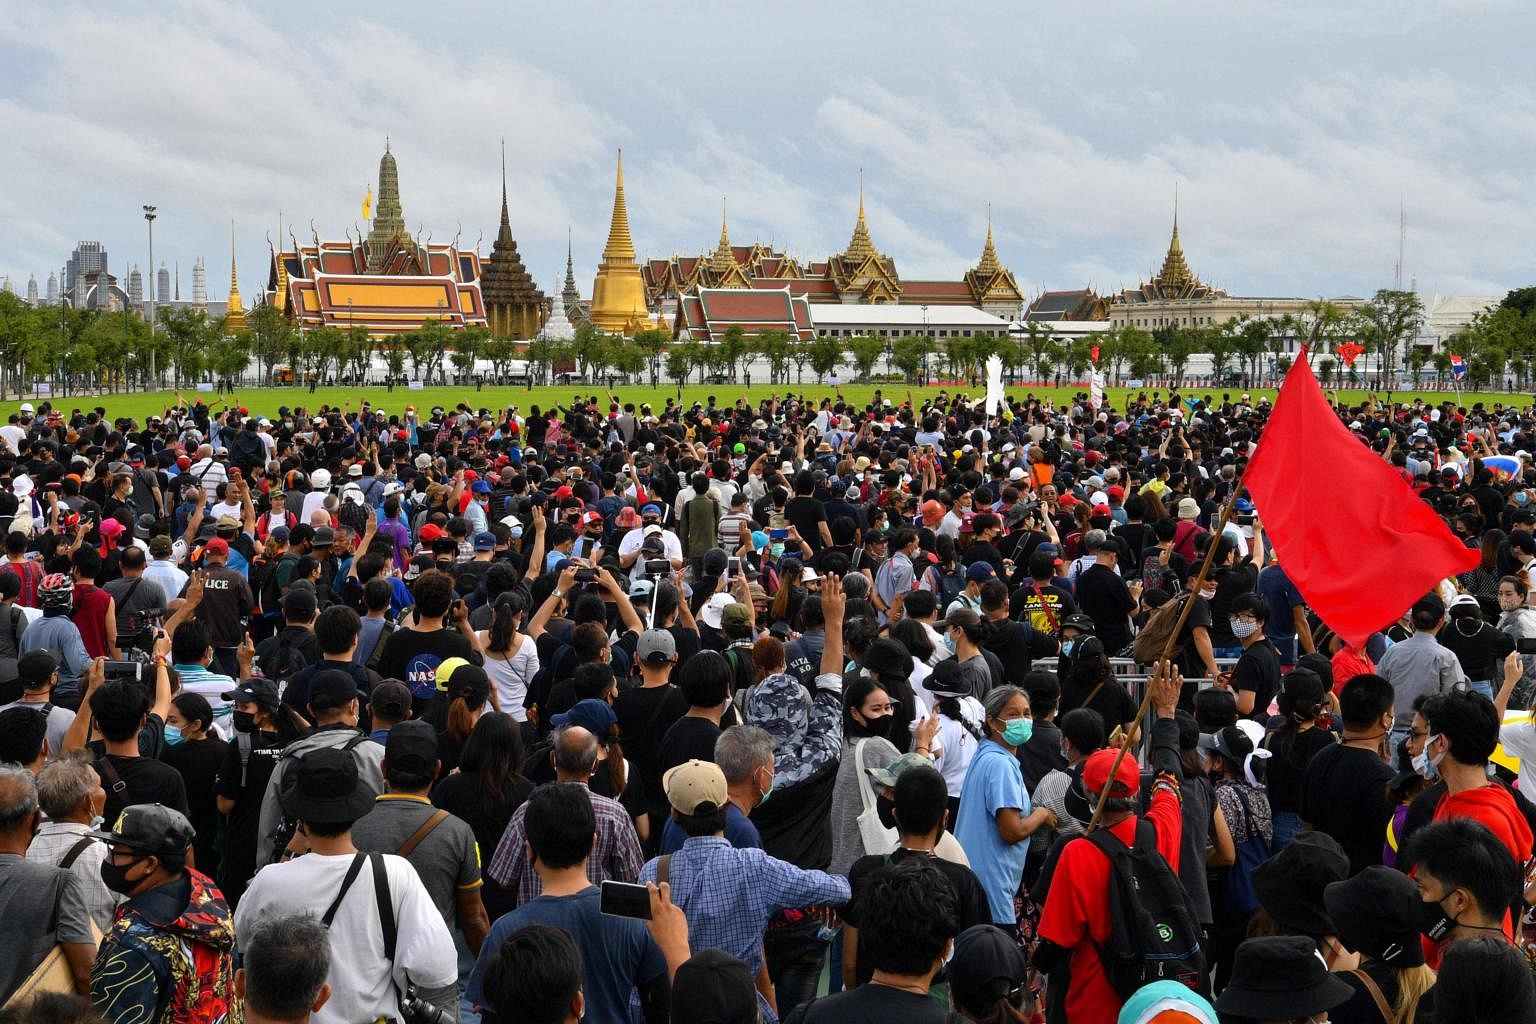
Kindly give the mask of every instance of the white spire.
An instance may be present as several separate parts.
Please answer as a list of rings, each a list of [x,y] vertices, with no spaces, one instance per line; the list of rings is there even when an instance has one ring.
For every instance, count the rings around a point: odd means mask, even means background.
[[[552,291],[552,307],[550,316],[539,334],[542,339],[548,341],[571,341],[574,337],[575,331],[566,314],[563,296],[560,291]]]

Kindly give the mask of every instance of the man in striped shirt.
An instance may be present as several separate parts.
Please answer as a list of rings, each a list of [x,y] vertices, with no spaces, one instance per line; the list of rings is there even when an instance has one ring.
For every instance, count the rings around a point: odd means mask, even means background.
[[[731,498],[729,512],[721,517],[717,525],[718,546],[730,556],[739,555],[744,547],[750,549],[750,535],[753,528],[753,521],[750,514],[746,495],[738,490]]]

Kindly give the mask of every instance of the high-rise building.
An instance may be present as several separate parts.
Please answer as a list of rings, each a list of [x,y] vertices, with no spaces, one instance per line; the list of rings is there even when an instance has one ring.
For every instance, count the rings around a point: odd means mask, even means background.
[[[26,294],[26,300],[28,304],[34,307],[38,306],[39,293],[37,280],[35,274],[31,274],[27,285]]]
[[[199,256],[194,262],[192,272],[192,303],[194,308],[206,311],[207,303],[206,271],[203,257]]]
[[[84,276],[106,272],[108,265],[108,254],[103,244],[97,241],[81,241],[77,245],[67,264],[64,290],[76,296],[76,305],[83,305],[84,291],[82,287]]]
[[[51,306],[57,306],[60,300],[59,287],[59,277],[55,274],[50,272],[46,286],[46,305]]]
[[[141,310],[144,306],[144,295],[142,277],[139,267],[136,263],[131,268],[128,278],[128,296],[131,307],[136,310]]]
[[[166,304],[170,302],[170,273],[163,260],[157,273],[155,297],[157,303]]]
[[[0,291],[15,295],[15,289],[12,280],[8,274],[0,283]]]

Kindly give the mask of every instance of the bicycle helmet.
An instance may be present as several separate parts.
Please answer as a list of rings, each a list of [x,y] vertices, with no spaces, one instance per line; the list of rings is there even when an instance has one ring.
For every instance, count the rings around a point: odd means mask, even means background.
[[[60,573],[54,573],[43,577],[38,586],[38,597],[41,607],[70,609],[72,605],[74,583],[70,576]]]

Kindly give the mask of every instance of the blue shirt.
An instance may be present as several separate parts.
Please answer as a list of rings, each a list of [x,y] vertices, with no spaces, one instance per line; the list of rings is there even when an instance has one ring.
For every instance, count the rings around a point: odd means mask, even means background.
[[[989,738],[980,744],[968,768],[960,799],[960,811],[954,831],[986,893],[995,923],[1013,925],[1017,919],[1013,901],[1021,883],[1029,842],[1005,843],[999,833],[995,816],[1002,809],[1012,808],[1027,816],[1033,810],[1017,757]]]
[[[724,836],[690,837],[668,862],[672,902],[682,909],[687,917],[690,949],[718,948],[743,961],[755,977],[762,964],[762,940],[767,921],[780,910],[817,905],[843,906],[851,898],[848,879],[819,871],[802,869],[757,849],[735,849]],[[639,882],[654,882],[657,877],[657,860],[651,860],[640,872]],[[760,1009],[766,1022],[778,1019],[759,996]]]
[[[473,1004],[486,1005],[481,983],[490,958],[495,956],[508,936],[526,925],[541,924],[560,928],[570,935],[581,954],[583,991],[587,1006],[586,1020],[608,1022],[629,1022],[631,997],[638,986],[665,976],[668,965],[642,920],[600,914],[600,890],[594,885],[577,894],[566,896],[542,895],[499,918],[492,927],[469,977],[465,994]]]
[[[1306,600],[1279,564],[1273,564],[1266,567],[1260,572],[1256,587],[1257,592],[1268,604],[1268,615],[1263,631],[1268,638],[1288,640],[1296,636],[1296,625],[1292,608],[1304,605]]]
[[[740,849],[747,848],[758,849],[762,846],[759,832],[754,823],[733,803],[726,804],[724,836],[731,846]],[[683,830],[672,817],[667,816],[660,850],[661,854],[672,854],[682,848],[687,837]]]

